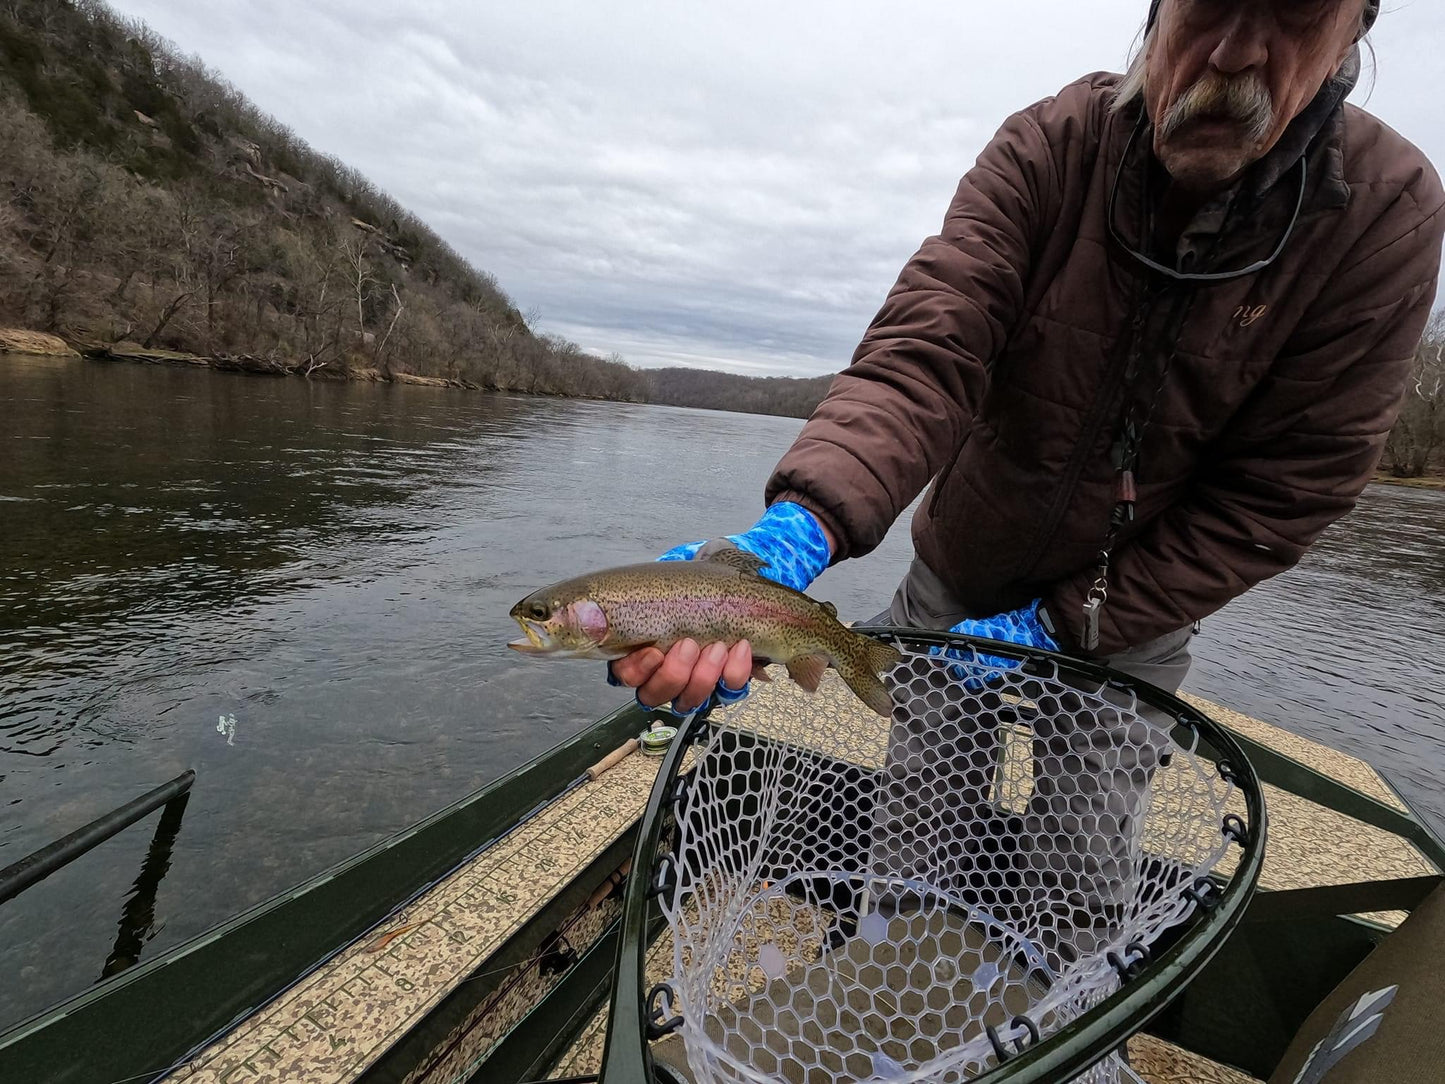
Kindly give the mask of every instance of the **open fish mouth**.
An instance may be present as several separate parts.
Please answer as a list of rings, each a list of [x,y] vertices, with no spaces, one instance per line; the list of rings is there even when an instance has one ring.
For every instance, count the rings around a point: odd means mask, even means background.
[[[508,642],[508,647],[523,653],[545,653],[555,650],[556,646],[552,641],[550,635],[541,623],[518,617],[518,622],[526,637]]]

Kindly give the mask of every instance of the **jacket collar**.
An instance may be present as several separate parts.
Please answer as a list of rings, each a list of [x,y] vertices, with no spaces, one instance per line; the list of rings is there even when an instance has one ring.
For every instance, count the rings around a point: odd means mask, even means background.
[[[1357,45],[1334,75],[1286,129],[1269,153],[1247,169],[1236,183],[1201,206],[1180,235],[1174,257],[1181,267],[1193,265],[1196,270],[1225,256],[1223,248],[1238,249],[1240,241],[1256,242],[1260,231],[1281,227],[1286,210],[1293,207],[1298,191],[1298,162],[1305,157],[1309,170],[1306,213],[1344,207],[1350,192],[1344,178],[1343,103],[1358,81],[1360,69],[1359,49]],[[1127,186],[1134,190],[1147,174],[1149,187],[1157,192],[1167,176],[1152,151],[1153,125],[1140,105],[1142,131],[1136,181]],[[1246,218],[1254,228],[1246,229],[1249,239],[1223,236]],[[1143,236],[1152,236],[1152,225]]]
[[[1292,121],[1270,153],[1250,168],[1238,185],[1251,200],[1258,202],[1269,193],[1303,156],[1311,160],[1309,164],[1319,177],[1318,193],[1343,204],[1349,195],[1343,176],[1343,102],[1357,84],[1360,72],[1360,50],[1356,45],[1335,75],[1327,80],[1310,104]]]

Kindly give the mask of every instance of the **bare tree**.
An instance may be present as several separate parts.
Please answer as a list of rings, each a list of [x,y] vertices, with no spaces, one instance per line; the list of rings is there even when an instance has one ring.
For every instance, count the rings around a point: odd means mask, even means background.
[[[195,294],[195,290],[185,290],[174,295],[161,311],[158,320],[142,342],[142,346],[147,349],[151,348],[158,338],[177,315]]]
[[[286,263],[286,279],[293,284],[291,308],[294,328],[299,335],[295,342],[304,373],[308,375],[341,362],[342,325],[347,301],[345,271],[337,252],[339,246],[329,230],[320,229],[302,237],[288,236],[284,244],[289,254]]]
[[[397,287],[393,282],[390,288],[394,303],[394,308],[390,322],[385,333],[377,343],[374,354],[374,358],[385,375],[390,377],[392,372],[390,356],[387,352],[387,345],[405,308]]]
[[[113,307],[124,307],[132,282],[153,264],[153,254],[164,241],[164,233],[157,228],[168,208],[162,192],[154,187],[128,181],[123,171],[115,170],[108,183],[114,194],[108,202],[109,220],[97,247],[97,254],[103,257],[107,269],[117,280],[106,300]]]
[[[54,171],[32,205],[39,223],[31,238],[31,246],[40,261],[32,286],[37,318],[46,330],[59,331],[63,312],[75,286],[79,265],[104,221],[102,206],[104,194],[98,163],[83,159],[71,164],[71,168]]]
[[[364,235],[341,241],[341,255],[352,297],[356,306],[358,339],[364,341],[366,334],[365,305],[371,299],[375,280],[368,255],[368,240]]]
[[[223,214],[206,215],[197,228],[188,234],[188,255],[204,298],[206,350],[214,350],[217,344],[217,316],[223,303],[223,297],[233,282],[245,269],[242,253],[242,240],[248,224]]]
[[[139,326],[150,325],[150,330],[141,342],[148,349],[179,319],[202,288],[196,278],[194,254],[202,247],[203,205],[194,190],[183,189],[169,195],[160,208],[154,227],[155,247],[149,273],[149,310]]]
[[[1416,351],[1414,364],[1401,412],[1387,442],[1386,448],[1389,472],[1395,477],[1418,478],[1429,472],[1433,455],[1445,442],[1445,311],[1433,317]]]

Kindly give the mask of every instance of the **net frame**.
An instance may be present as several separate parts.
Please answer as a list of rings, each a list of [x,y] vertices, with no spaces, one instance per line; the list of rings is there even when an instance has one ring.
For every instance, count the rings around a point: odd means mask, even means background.
[[[1239,847],[1238,861],[1227,877],[1217,871],[1193,885],[1196,906],[1171,928],[1164,951],[1112,961],[1121,974],[1118,988],[1058,1030],[1031,1042],[1006,1040],[996,1066],[968,1079],[968,1084],[1022,1084],[1075,1080],[1096,1066],[1168,1006],[1213,957],[1240,922],[1258,884],[1267,833],[1267,816],[1260,780],[1238,742],[1217,721],[1179,697],[1103,665],[1047,651],[953,633],[884,626],[865,626],[855,629],[913,653],[957,652],[967,659],[996,658],[1016,664],[1015,674],[1036,678],[1065,677],[1082,689],[1112,690],[1171,718],[1170,736],[1179,746],[1214,764],[1221,778],[1231,784],[1244,802],[1245,817],[1224,817],[1223,830]],[[649,1044],[676,1029],[681,1019],[671,1015],[668,984],[646,985],[645,956],[649,943],[663,929],[653,898],[675,890],[676,867],[664,855],[663,837],[677,830],[671,814],[683,791],[678,778],[690,749],[706,742],[716,727],[705,710],[684,721],[659,770],[640,825],[625,893],[600,1081],[604,1084],[683,1081],[673,1069],[651,1058]]]

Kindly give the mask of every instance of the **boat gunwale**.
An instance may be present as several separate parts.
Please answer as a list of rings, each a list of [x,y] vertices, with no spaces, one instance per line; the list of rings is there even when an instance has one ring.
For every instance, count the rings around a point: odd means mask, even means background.
[[[42,1067],[50,1080],[156,1079],[180,1067],[268,1003],[288,991],[452,873],[499,842],[551,802],[585,781],[586,767],[646,726],[646,714],[630,702],[465,796],[291,888],[274,895],[151,960],[121,972],[0,1032],[0,1079],[34,1079]],[[250,982],[228,981],[249,964]],[[223,985],[204,980],[219,971],[229,979]],[[386,882],[382,890],[367,891],[367,880]],[[335,922],[337,909],[350,911],[349,921]],[[383,862],[404,868],[379,869]]]

